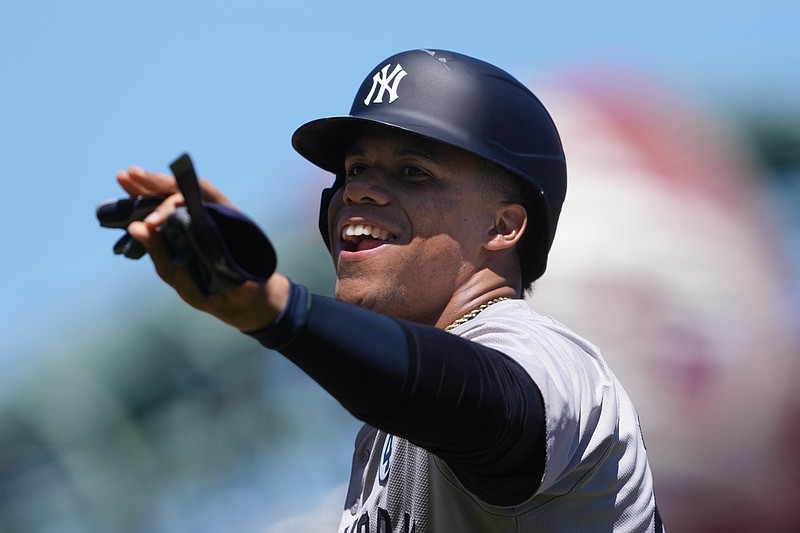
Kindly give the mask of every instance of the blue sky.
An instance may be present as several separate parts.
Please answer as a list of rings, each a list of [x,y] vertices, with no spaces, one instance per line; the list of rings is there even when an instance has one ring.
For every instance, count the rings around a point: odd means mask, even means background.
[[[211,179],[270,233],[306,213],[312,227],[316,190],[324,184],[291,147],[288,139],[296,127],[311,118],[347,112],[354,91],[369,69],[394,52],[419,47],[452,49],[487,60],[527,80],[547,76],[563,68],[598,62],[623,62],[654,73],[688,93],[726,109],[747,109],[779,114],[798,111],[800,44],[796,28],[800,7],[796,1],[616,2],[408,2],[308,2],[145,0],[133,2],[4,0],[0,5],[0,178],[4,190],[1,214],[4,298],[0,308],[0,373],[42,356],[46,346],[119,322],[116,313],[166,297],[147,264],[114,257],[109,249],[118,235],[98,227],[93,213],[97,202],[119,195],[114,180],[115,171],[133,163],[161,171],[181,152],[190,151],[201,174]]]

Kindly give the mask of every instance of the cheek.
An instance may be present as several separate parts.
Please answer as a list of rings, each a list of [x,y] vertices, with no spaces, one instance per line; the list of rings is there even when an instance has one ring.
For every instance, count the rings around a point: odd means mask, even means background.
[[[454,199],[445,197],[434,201],[426,199],[405,202],[404,207],[414,227],[415,234],[427,237],[431,237],[438,234],[445,233],[456,235],[464,225],[464,220],[468,218],[464,212],[465,207]]]
[[[342,188],[333,193],[328,191],[323,192],[320,209],[320,220],[321,232],[323,224],[327,232],[326,237],[333,243],[334,237],[333,233],[336,231],[335,222],[337,213],[343,204],[342,200],[343,194]]]
[[[474,206],[456,202],[449,202],[426,206],[420,212],[428,215],[419,220],[420,230],[416,233],[431,238],[439,236],[449,238],[451,245],[466,248],[478,247],[487,234],[491,226],[492,216],[485,216]]]
[[[410,259],[409,274],[435,283],[447,284],[446,280],[450,279],[461,271],[465,258],[463,247],[457,236],[445,232],[441,232],[428,238],[420,240],[419,245]]]

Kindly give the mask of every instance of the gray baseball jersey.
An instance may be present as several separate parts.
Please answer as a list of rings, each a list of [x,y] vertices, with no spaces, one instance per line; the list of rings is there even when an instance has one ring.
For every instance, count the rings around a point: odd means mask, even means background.
[[[572,531],[646,532],[656,530],[656,509],[651,474],[635,408],[596,347],[551,318],[536,314],[522,299],[496,303],[470,321],[454,329],[452,333],[500,351],[514,359],[530,374],[543,395],[546,418],[546,467],[539,489],[529,500],[511,508],[489,505],[467,490],[442,460],[404,439],[376,430],[363,434],[355,456],[365,458],[365,467],[353,470],[361,479],[350,480],[362,489],[353,507],[344,510],[339,533],[458,533]]]

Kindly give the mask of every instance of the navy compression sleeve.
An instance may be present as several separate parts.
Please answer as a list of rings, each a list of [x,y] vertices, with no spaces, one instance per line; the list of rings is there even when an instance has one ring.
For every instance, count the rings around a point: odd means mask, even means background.
[[[530,497],[538,487],[544,468],[544,407],[538,388],[520,365],[500,352],[431,327],[393,319],[328,298],[308,294],[304,287],[293,284],[289,305],[273,326],[252,335],[266,346],[277,350],[291,360],[337,399],[355,416],[379,428],[407,439],[444,459],[467,487],[490,503],[512,505]]]

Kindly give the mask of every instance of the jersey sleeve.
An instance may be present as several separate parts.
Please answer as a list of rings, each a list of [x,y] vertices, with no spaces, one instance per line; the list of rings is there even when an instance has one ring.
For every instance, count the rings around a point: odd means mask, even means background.
[[[514,360],[499,351],[435,328],[394,319],[328,298],[309,294],[303,286],[293,284],[289,304],[273,326],[250,334],[267,347],[278,351],[292,361],[333,396],[355,416],[374,426],[410,441],[443,459],[466,488],[493,505],[513,505],[530,497],[537,489],[544,470],[544,409],[541,394],[529,374]]]

